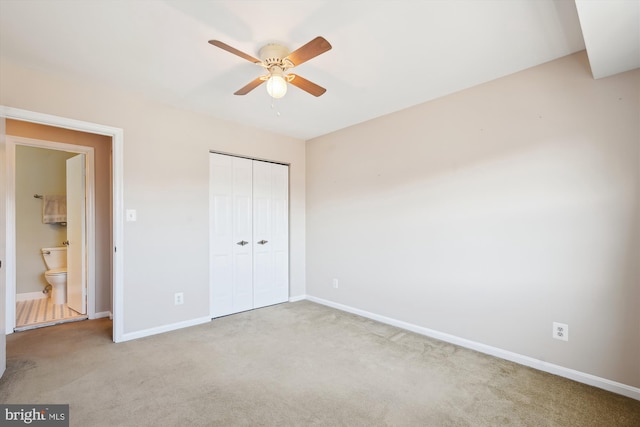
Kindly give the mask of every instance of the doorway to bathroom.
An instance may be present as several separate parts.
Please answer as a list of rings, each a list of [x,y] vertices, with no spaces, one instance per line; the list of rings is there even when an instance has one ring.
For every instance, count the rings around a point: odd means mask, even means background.
[[[93,223],[92,210],[94,187],[92,178],[94,167],[94,149],[90,147],[12,136],[8,136],[7,143],[14,148],[15,167],[14,172],[14,189],[16,245],[15,331],[24,330],[88,318],[86,301],[92,276],[87,264],[89,246],[93,244]]]
[[[13,160],[13,182],[7,184],[7,200],[13,204],[15,231],[15,283],[13,289],[7,289],[7,320],[7,329],[17,331],[90,318],[111,316],[111,272],[112,268],[111,251],[112,240],[111,141],[110,137],[21,121],[7,120],[6,127],[7,157]],[[51,273],[58,272],[59,265],[47,265],[46,260],[52,260],[51,254],[64,254],[67,259],[63,261],[67,269],[66,294],[62,303],[52,297],[57,293],[50,283],[59,284],[59,280],[51,280]],[[61,194],[67,202],[67,218],[54,217],[54,221],[44,222],[44,200]],[[71,197],[70,190],[79,197]]]
[[[93,148],[70,146],[66,150],[43,148],[43,141],[12,138],[11,142],[15,143],[15,190],[14,194],[16,218],[16,322],[14,330],[19,331],[61,323],[86,319],[87,271],[86,258],[87,250],[86,203],[87,185],[85,178],[87,169],[93,170]]]
[[[13,133],[9,127],[9,123],[16,123],[36,125],[58,132],[76,132],[107,137],[108,142],[99,145],[107,151],[102,155],[96,152],[96,157],[104,159],[95,163],[99,168],[102,163],[106,175],[96,181],[97,199],[103,199],[108,207],[106,215],[96,215],[100,220],[95,232],[95,240],[100,243],[95,250],[102,254],[94,254],[98,260],[92,260],[89,250],[89,270],[92,262],[96,262],[96,276],[101,277],[93,295],[89,286],[87,298],[89,318],[112,317],[112,339],[115,343],[124,341],[124,298],[123,271],[124,223],[123,196],[124,180],[123,159],[124,137],[123,129],[111,126],[0,105],[0,163],[5,165],[7,173],[0,176],[0,223],[6,224],[4,233],[0,232],[0,304],[6,311],[0,319],[0,372],[4,371],[6,356],[6,348],[5,335],[14,332],[15,322],[15,267],[16,261],[15,214],[13,194],[14,156],[5,138]],[[46,140],[61,140],[57,138],[23,135],[22,136]],[[107,187],[103,192],[99,187]]]

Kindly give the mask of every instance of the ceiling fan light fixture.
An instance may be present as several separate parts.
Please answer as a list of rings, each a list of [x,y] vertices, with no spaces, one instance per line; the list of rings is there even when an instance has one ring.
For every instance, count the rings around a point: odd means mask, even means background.
[[[287,83],[281,72],[273,72],[267,80],[266,86],[268,94],[272,97],[276,99],[282,98],[286,94],[287,90]]]
[[[331,49],[331,45],[324,37],[319,36],[292,52],[282,45],[271,43],[261,48],[259,52],[260,60],[218,40],[208,40],[210,44],[262,67],[267,70],[268,74],[260,76],[235,92],[234,95],[246,95],[260,85],[266,82],[267,92],[273,99],[282,98],[287,92],[287,82],[310,94],[317,97],[325,93],[326,89],[296,74],[290,73],[286,75],[284,73]]]

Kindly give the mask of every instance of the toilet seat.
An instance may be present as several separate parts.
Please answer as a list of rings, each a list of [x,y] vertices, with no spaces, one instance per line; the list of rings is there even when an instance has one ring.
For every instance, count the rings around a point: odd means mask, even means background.
[[[57,268],[49,270],[48,269],[45,273],[45,276],[51,276],[66,275],[67,273],[67,268],[65,267],[61,268]]]

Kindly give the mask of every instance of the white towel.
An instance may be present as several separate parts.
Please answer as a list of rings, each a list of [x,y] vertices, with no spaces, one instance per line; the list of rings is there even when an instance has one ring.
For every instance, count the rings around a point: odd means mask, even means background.
[[[67,221],[66,208],[66,195],[43,195],[43,223],[59,223]]]

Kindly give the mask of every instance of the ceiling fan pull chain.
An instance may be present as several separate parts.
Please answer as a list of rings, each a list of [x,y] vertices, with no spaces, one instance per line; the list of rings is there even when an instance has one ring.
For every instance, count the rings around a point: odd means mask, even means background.
[[[280,113],[276,107],[275,104],[275,98],[271,97],[271,109],[275,110],[276,116],[279,117],[280,117]]]

